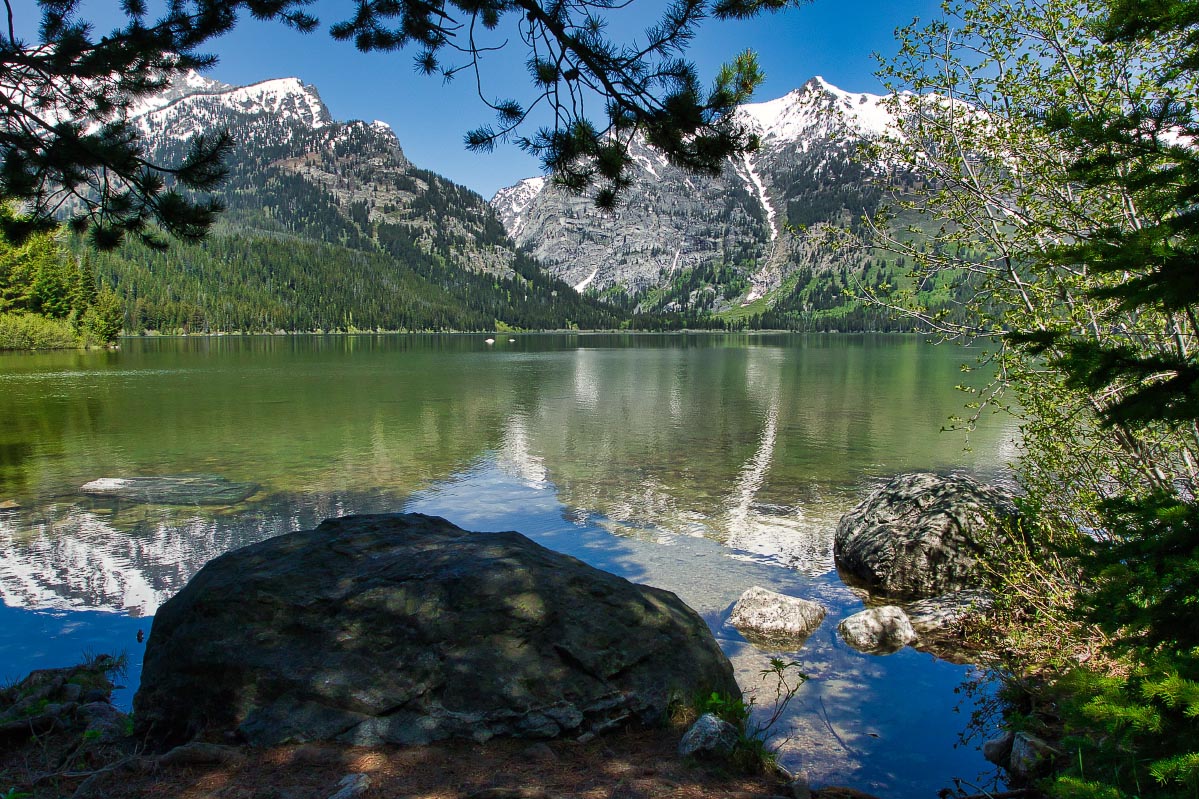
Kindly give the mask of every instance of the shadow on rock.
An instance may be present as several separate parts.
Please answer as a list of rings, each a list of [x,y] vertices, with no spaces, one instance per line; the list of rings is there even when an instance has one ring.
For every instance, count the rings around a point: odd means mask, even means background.
[[[283,535],[213,559],[159,611],[147,646],[141,687],[134,704],[139,733],[159,748],[194,739],[268,746],[292,742],[331,740],[352,744],[421,744],[452,737],[482,741],[494,736],[544,738],[600,732],[632,721],[655,722],[665,717],[670,701],[715,691],[740,697],[731,667],[701,618],[670,592],[634,584],[538,545],[518,533],[470,533],[434,516],[400,514],[335,518],[312,530]]]

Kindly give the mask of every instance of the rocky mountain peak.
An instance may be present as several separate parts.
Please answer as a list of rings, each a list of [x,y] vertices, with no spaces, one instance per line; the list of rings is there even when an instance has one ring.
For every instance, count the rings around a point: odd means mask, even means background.
[[[762,142],[757,151],[731,159],[719,177],[691,175],[667,163],[656,151],[636,140],[630,148],[632,183],[614,214],[599,213],[586,198],[574,196],[540,178],[527,179],[496,193],[492,203],[511,237],[559,277],[581,290],[643,296],[658,304],[654,310],[720,309],[749,304],[783,287],[789,275],[801,268],[827,270],[833,261],[817,244],[802,244],[784,231],[858,219],[874,202],[870,178],[876,167],[858,161],[859,144],[889,130],[893,123],[886,96],[843,91],[817,76],[780,98],[742,106],[734,113]]]
[[[547,178],[539,176],[525,179],[510,187],[500,189],[491,201],[492,206],[496,209],[509,235],[515,238],[523,228],[526,220],[525,213],[541,192],[547,183]]]
[[[297,78],[289,77],[270,80],[237,89],[228,93],[228,100],[248,110],[252,109],[291,118],[316,129],[333,121],[315,86],[306,85]]]
[[[314,129],[328,125],[333,121],[316,88],[292,77],[269,80],[247,86],[237,87],[207,78],[190,70],[175,79],[162,93],[141,100],[129,111],[128,118],[143,118],[152,125],[174,116],[187,115],[200,106],[210,108],[221,107],[233,113],[266,114]]]

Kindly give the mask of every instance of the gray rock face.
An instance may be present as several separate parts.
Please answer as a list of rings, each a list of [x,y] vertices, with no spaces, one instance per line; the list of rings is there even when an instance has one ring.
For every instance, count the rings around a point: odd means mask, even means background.
[[[804,642],[821,624],[826,614],[825,608],[817,603],[754,586],[744,592],[735,604],[728,621],[754,644],[798,649]]]
[[[838,631],[848,645],[859,651],[872,654],[890,654],[917,640],[917,635],[904,611],[895,605],[866,609],[843,620],[838,624]]]
[[[987,741],[983,744],[982,753],[985,759],[994,764],[1004,768],[1008,768],[1015,735],[1009,731],[996,738]]]
[[[979,586],[981,561],[995,553],[1004,537],[1001,524],[1017,514],[1010,494],[963,476],[944,477],[926,472],[897,476],[842,517],[834,537],[834,559],[842,578],[876,595],[905,600],[921,599]]]
[[[738,732],[734,726],[711,713],[706,713],[699,718],[687,731],[679,742],[678,752],[680,757],[694,757],[706,759],[721,759],[731,754],[738,740]]]
[[[484,739],[497,735],[538,738],[600,730],[625,721],[660,719],[672,697],[717,691],[740,696],[731,667],[700,617],[669,592],[637,585],[541,547],[517,533],[472,534],[436,517],[397,514],[330,519],[315,529],[277,537],[215,558],[159,611],[147,645],[141,689],[133,701],[140,730],[160,745],[233,732],[255,745],[322,739],[364,744],[417,744],[450,737]]]
[[[117,498],[135,502],[160,504],[201,505],[228,505],[243,501],[257,490],[257,484],[232,482],[222,477],[213,475],[178,475],[174,476],[164,476],[100,478],[83,485],[80,490],[84,494]]]
[[[588,288],[602,290],[616,285],[635,293],[654,287],[675,274],[714,261],[734,263],[743,258],[765,258],[769,250],[770,234],[758,199],[749,190],[748,181],[729,168],[719,177],[698,177],[668,163],[664,157],[638,140],[631,147],[633,184],[615,211],[599,211],[590,197],[575,194],[542,178],[531,178],[497,193],[491,203],[510,236],[556,275],[582,291]]]
[[[1050,764],[1055,753],[1054,749],[1042,739],[1025,732],[1017,732],[1012,740],[1008,770],[1011,775],[1019,780],[1027,780],[1042,774]]]

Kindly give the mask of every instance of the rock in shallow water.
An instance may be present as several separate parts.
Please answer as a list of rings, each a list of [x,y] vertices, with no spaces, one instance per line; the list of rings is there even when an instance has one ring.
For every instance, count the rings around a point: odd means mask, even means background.
[[[988,611],[994,604],[995,598],[991,592],[984,589],[974,589],[945,594],[909,604],[905,609],[914,630],[921,636],[937,636],[953,632],[970,616]]]
[[[1027,732],[1017,732],[1013,737],[1009,758],[1008,769],[1011,776],[1021,781],[1027,781],[1045,773],[1049,768],[1057,751],[1043,740]]]
[[[728,622],[744,635],[752,644],[774,648],[793,650],[799,649],[805,641],[821,624],[826,614],[825,608],[817,603],[754,586],[744,592],[733,607]]]
[[[943,476],[927,473],[916,473],[897,476],[842,517],[837,526],[834,541],[834,560],[843,579],[875,595],[904,600],[920,599],[979,586],[981,561],[996,556],[1005,535],[1005,527],[1017,514],[1011,495],[964,476]]]
[[[175,476],[119,477],[99,478],[83,485],[79,490],[84,494],[122,499],[135,502],[155,504],[204,505],[230,505],[243,501],[258,490],[257,484],[232,482],[222,477],[213,475],[177,475]]]
[[[599,730],[627,720],[658,721],[671,699],[716,691],[740,697],[731,667],[701,618],[671,593],[633,583],[544,548],[517,533],[470,533],[434,516],[399,514],[331,519],[314,530],[284,535],[223,555],[210,563],[158,611],[146,650],[141,688],[134,703],[139,730],[161,744],[231,732],[256,745],[327,739],[370,745],[386,742],[417,744],[449,737],[484,739],[496,735],[541,738]]]
[[[889,654],[899,650],[916,640],[917,636],[906,614],[901,608],[893,606],[866,609],[841,621],[837,629],[847,644],[857,650],[869,654]]]
[[[1009,764],[1014,738],[1014,733],[1007,731],[998,737],[985,742],[982,747],[982,753],[985,759],[996,765],[1007,768]]]

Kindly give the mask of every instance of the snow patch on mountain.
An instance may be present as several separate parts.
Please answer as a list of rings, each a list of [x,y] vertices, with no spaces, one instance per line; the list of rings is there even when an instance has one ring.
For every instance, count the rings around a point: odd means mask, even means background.
[[[773,139],[794,141],[810,137],[818,131],[827,131],[837,123],[845,124],[861,135],[879,136],[893,128],[893,117],[888,108],[886,96],[842,91],[818,76],[808,81],[804,86],[774,100],[741,106],[736,113],[766,141]]]
[[[299,116],[299,121],[313,128],[322,127],[332,121],[315,87],[305,85],[296,77],[270,80],[234,90],[225,94],[226,102],[248,112],[258,113],[264,111],[271,114]]]
[[[770,240],[772,244],[777,240],[776,212],[767,193],[766,187],[754,167],[751,154],[745,152],[743,159],[744,173],[756,196],[764,208],[769,228]]]
[[[218,94],[234,89],[231,85],[204,77],[193,69],[176,77],[166,89],[160,93],[138,99],[130,108],[126,118],[133,118],[145,115],[174,103],[185,97],[202,94]]]
[[[595,268],[587,278],[577,284],[573,287],[576,292],[582,293],[595,279],[598,273],[598,268]]]

